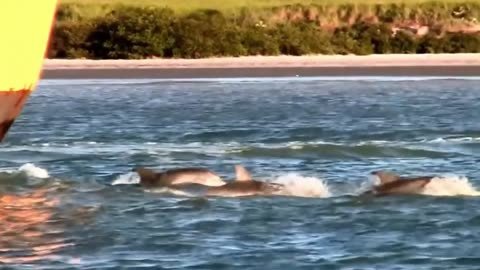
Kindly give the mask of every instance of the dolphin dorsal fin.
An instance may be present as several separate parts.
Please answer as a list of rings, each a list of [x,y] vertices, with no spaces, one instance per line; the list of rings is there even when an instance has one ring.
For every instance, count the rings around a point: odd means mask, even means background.
[[[250,174],[243,166],[239,165],[235,165],[235,169],[236,179],[235,181],[251,181],[252,179],[251,175]]]
[[[396,181],[400,179],[400,176],[397,175],[393,173],[389,172],[384,172],[380,171],[374,173],[379,179],[381,184],[384,184]]]

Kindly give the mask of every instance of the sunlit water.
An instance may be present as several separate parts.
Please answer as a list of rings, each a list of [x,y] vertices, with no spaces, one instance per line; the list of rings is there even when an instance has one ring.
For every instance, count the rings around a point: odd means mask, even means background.
[[[21,269],[114,269],[127,268],[160,269],[476,269],[480,264],[480,216],[478,212],[480,179],[480,79],[351,78],[347,79],[286,78],[280,79],[165,81],[146,80],[88,81],[42,81],[0,148],[0,260],[5,266]],[[138,176],[130,171],[135,167],[144,166],[158,170],[190,166],[208,167],[227,179],[232,179],[234,164],[244,164],[258,180],[283,183],[286,188],[282,197],[234,198],[209,198],[169,193],[146,192],[136,185]],[[439,175],[423,191],[424,195],[369,198],[357,196],[372,185],[369,173],[375,170],[390,170],[405,175]]]

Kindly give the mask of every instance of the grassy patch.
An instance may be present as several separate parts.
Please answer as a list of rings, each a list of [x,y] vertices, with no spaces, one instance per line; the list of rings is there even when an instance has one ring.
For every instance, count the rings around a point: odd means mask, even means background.
[[[60,4],[71,4],[75,6],[86,16],[95,16],[110,11],[113,7],[119,5],[142,6],[168,7],[176,12],[181,13],[185,13],[200,9],[214,9],[226,13],[235,13],[242,8],[248,8],[254,10],[292,5],[312,5],[337,7],[342,5],[367,6],[396,4],[400,5],[403,4],[412,7],[427,3],[433,6],[449,6],[457,4],[475,3],[479,4],[477,0],[441,0],[439,1],[425,0],[336,0],[60,0]]]

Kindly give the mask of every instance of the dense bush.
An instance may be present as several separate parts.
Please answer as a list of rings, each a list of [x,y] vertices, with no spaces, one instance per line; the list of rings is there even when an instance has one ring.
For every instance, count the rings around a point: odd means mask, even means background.
[[[480,53],[480,34],[474,35],[468,35],[460,33],[449,33],[442,39],[444,40],[443,44],[442,51],[446,53]]]
[[[246,51],[246,55],[279,55],[280,51],[277,32],[273,29],[267,27],[260,24],[254,25],[245,26],[243,31],[242,44]]]
[[[378,6],[376,13],[381,15],[378,21],[366,22],[360,19],[351,24],[345,23],[334,28],[323,29],[317,21],[311,19],[318,15],[313,14],[308,15],[309,19],[303,19],[299,14],[287,15],[298,19],[288,21],[280,20],[275,23],[265,23],[245,10],[237,17],[227,17],[217,10],[199,10],[183,16],[176,15],[171,9],[161,8],[118,7],[101,17],[84,18],[75,12],[75,8],[68,6],[59,9],[48,55],[52,58],[116,58],[135,59],[153,57],[199,58],[219,56],[272,55],[284,54],[293,55],[316,54],[357,54],[416,53],[439,53],[480,52],[480,33],[431,33],[422,37],[417,37],[412,33],[402,30],[392,33],[393,21],[410,16],[414,13],[405,14],[397,10],[405,10],[404,6],[392,4],[385,7]],[[343,6],[342,13],[346,22],[356,11],[348,6]],[[424,14],[431,14],[433,10],[425,9]]]
[[[392,44],[392,33],[388,24],[375,24],[373,25],[362,22],[360,22],[348,27],[339,28],[334,32],[332,42],[336,53],[341,54],[352,53],[360,55],[393,53]]]
[[[235,25],[224,17],[219,11],[211,10],[201,10],[180,18],[174,28],[175,43],[174,41],[173,52],[173,57],[196,58],[218,56],[226,55],[237,56],[247,54],[242,44],[242,39],[240,29]]]
[[[331,45],[329,36],[325,33],[321,31],[318,27],[311,23],[289,23],[285,24],[278,25],[278,42],[281,54],[292,55],[317,54],[327,54],[332,53]]]
[[[171,9],[159,8],[122,7],[112,12],[102,19],[100,19],[94,30],[88,38],[88,41],[92,55],[97,58],[122,58],[133,59],[149,57],[163,57],[166,51],[170,49],[175,41],[172,29],[175,21],[174,13]]]
[[[88,21],[76,22],[72,22],[68,21],[64,22],[57,22],[53,30],[53,36],[50,41],[50,45],[48,55],[51,59],[52,57],[61,58],[91,58],[90,49],[87,40],[96,27],[93,21],[87,20]]]
[[[403,54],[407,54],[416,53],[417,49],[417,40],[413,34],[403,31],[398,31],[391,40],[391,41],[390,45],[392,49],[392,53]]]
[[[448,33],[441,37],[438,37],[434,35],[427,35],[422,38],[419,42],[417,49],[417,53],[480,53],[480,34],[451,33]]]
[[[437,53],[442,52],[443,43],[444,41],[442,38],[438,38],[436,35],[432,34],[428,34],[420,39],[418,43],[417,49],[417,53]]]

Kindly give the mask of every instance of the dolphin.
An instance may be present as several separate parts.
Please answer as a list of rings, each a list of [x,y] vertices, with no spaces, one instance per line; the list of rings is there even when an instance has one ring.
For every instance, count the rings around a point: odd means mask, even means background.
[[[370,190],[365,193],[368,194],[373,194],[377,196],[382,196],[396,194],[420,194],[423,190],[426,185],[434,178],[434,176],[430,176],[414,177],[410,178],[406,177],[402,177],[393,173],[389,172],[379,171],[375,171],[370,174],[377,177],[380,180],[380,184],[374,187]]]
[[[250,174],[243,166],[239,165],[235,165],[235,169],[236,179],[221,186],[213,187],[208,188],[206,192],[206,196],[230,197],[234,197],[270,195],[274,195],[274,193],[280,191],[283,185],[275,183],[269,183],[253,180]]]
[[[189,184],[198,184],[206,186],[221,186],[227,184],[218,175],[211,171],[207,169],[203,168],[183,168],[167,170],[162,172],[154,172],[153,170],[141,167],[134,169],[140,177],[140,185],[145,188],[164,187],[179,186]]]

